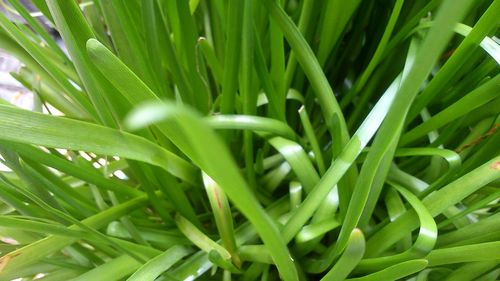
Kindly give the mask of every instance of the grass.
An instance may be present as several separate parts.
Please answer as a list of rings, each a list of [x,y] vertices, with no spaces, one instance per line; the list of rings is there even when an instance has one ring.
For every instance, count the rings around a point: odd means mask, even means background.
[[[267,1],[215,1],[96,0],[92,1],[32,0],[60,34],[67,50],[63,50],[18,0],[1,1],[10,7],[0,15],[0,47],[20,59],[24,68],[11,75],[33,92],[35,103],[31,111],[0,102],[0,161],[7,167],[0,175],[0,280],[287,280],[497,280],[500,275],[500,138],[500,90],[498,33],[500,1],[445,0],[415,1]],[[8,20],[7,13],[18,14],[26,23]]]

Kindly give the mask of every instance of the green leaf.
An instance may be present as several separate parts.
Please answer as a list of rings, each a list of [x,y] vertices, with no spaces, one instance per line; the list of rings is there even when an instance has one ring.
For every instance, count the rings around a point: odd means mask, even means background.
[[[190,164],[176,155],[144,139],[132,134],[85,122],[47,115],[14,108],[10,106],[0,105],[0,118],[4,121],[0,122],[0,128],[6,132],[0,135],[0,139],[55,148],[62,148],[87,151],[105,155],[117,156],[149,163],[161,167],[187,182],[193,184],[197,183],[196,169]]]

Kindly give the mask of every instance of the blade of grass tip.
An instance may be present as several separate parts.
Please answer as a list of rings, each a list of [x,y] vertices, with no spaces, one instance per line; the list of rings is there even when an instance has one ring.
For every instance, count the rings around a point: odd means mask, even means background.
[[[398,77],[391,85],[377,103],[340,154],[338,159],[334,161],[332,165],[323,176],[318,183],[293,214],[282,230],[282,234],[285,241],[290,241],[296,235],[317,209],[318,202],[321,202],[328,195],[332,188],[336,185],[364,148],[378,129],[386,115],[389,107],[394,100],[401,77]]]
[[[350,236],[345,250],[342,255],[332,268],[328,272],[320,281],[340,281],[345,279],[356,266],[361,259],[364,253],[365,247],[365,241],[363,233],[358,229],[354,229]]]
[[[361,222],[363,212],[370,215],[377,201],[386,176],[388,172],[399,138],[404,126],[404,121],[412,102],[417,94],[420,86],[432,69],[439,56],[453,34],[452,26],[461,19],[473,2],[468,0],[458,1],[445,1],[441,6],[436,19],[437,23],[428,33],[417,52],[415,56],[415,61],[409,69],[398,90],[398,94],[373,142],[372,147],[364,163],[350,202],[345,221],[341,230],[336,247],[337,254],[341,253],[351,231],[360,223],[365,227],[369,216],[365,216]]]
[[[96,40],[92,39],[87,42],[87,47],[89,54],[93,61],[99,68],[102,73],[114,73],[117,75],[109,76],[109,82],[115,86],[123,96],[132,104],[137,104],[149,100],[160,100],[144,82],[137,77],[131,70],[103,45]],[[179,188],[174,190],[164,190],[178,210],[187,218],[192,219],[193,222],[197,221],[194,217],[194,213],[186,197]],[[160,133],[171,138],[182,138],[174,132],[169,127],[162,123],[156,125]],[[184,154],[192,154],[190,146],[183,146]],[[152,111],[146,119],[155,115]]]
[[[423,259],[417,259],[415,260],[411,260],[399,263],[377,272],[362,277],[347,279],[345,280],[352,281],[377,281],[381,280],[388,281],[392,281],[399,280],[405,277],[418,272],[426,268],[428,264],[427,260]]]
[[[281,237],[276,225],[260,205],[241,175],[227,148],[214,132],[191,109],[169,103],[150,103],[142,106],[131,113],[126,121],[128,128],[139,128],[160,122],[170,129],[170,134],[167,135],[172,141],[180,149],[222,188],[229,198],[242,213],[255,227],[265,244],[269,249],[281,275],[284,280],[298,280],[297,272],[285,243]],[[143,118],[148,115],[148,120]]]
[[[180,246],[174,246],[156,257],[150,260],[134,272],[133,275],[128,278],[127,281],[153,281],[163,273],[184,257],[191,253],[191,252],[188,248]]]
[[[213,213],[218,231],[223,245],[231,255],[231,258],[233,262],[238,268],[241,267],[241,261],[237,253],[237,248],[233,224],[233,219],[228,200],[224,192],[220,188],[215,181],[203,172],[203,181]]]
[[[290,88],[288,91],[287,96],[287,100],[293,100],[299,102],[300,104],[304,104],[305,100],[301,93],[294,89]],[[257,107],[259,107],[265,105],[269,103],[269,101],[266,95],[268,93],[261,92],[257,97]],[[267,92],[266,88],[263,85],[264,90]]]
[[[234,112],[235,99],[238,86],[237,85],[241,52],[241,35],[243,20],[243,15],[244,1],[231,1],[228,3],[227,20],[227,37],[225,49],[223,81],[222,87],[221,113],[225,114],[229,114]]]
[[[471,194],[475,192],[489,183],[500,178],[500,156],[497,156],[484,164],[427,196],[422,202],[433,217],[439,215],[449,207],[456,204]],[[372,257],[379,254],[396,242],[400,240],[405,233],[418,227],[418,220],[415,213],[411,212],[407,212],[393,222],[387,225],[372,235],[367,242],[367,257]]]
[[[223,68],[215,53],[213,46],[211,46],[209,42],[206,38],[202,37],[198,40],[198,45],[209,67],[218,86],[222,85],[223,77]]]

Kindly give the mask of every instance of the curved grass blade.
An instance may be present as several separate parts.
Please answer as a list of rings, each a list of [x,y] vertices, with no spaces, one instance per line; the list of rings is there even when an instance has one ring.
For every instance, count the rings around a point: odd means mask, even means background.
[[[418,237],[411,248],[402,253],[390,256],[387,256],[362,260],[356,269],[356,272],[376,271],[394,264],[407,260],[424,257],[433,249],[437,239],[438,231],[437,226],[432,216],[419,199],[412,193],[400,186],[390,183],[411,205],[419,217],[420,227]]]
[[[319,176],[317,172],[312,164],[310,159],[300,145],[292,141],[279,137],[274,137],[269,139],[269,143],[277,150],[280,152],[289,164],[303,186],[306,193],[308,193],[312,190],[319,180]]]
[[[421,201],[433,217],[437,216],[450,207],[456,204],[465,198],[491,182],[500,178],[500,156],[497,156],[468,173],[429,195]],[[367,242],[367,256],[372,257],[381,253],[404,236],[407,231],[411,231],[418,227],[418,219],[415,213],[407,212],[375,233]]]
[[[462,161],[459,155],[455,152],[450,150],[438,148],[427,147],[425,148],[401,148],[397,149],[395,153],[395,157],[416,156],[437,156],[442,158],[446,161],[448,165],[448,169],[442,176],[437,179],[429,186],[422,190],[417,190],[417,195],[421,197],[426,195],[433,191],[446,180],[457,173],[461,166]]]
[[[342,255],[332,268],[329,271],[320,281],[339,281],[344,280],[349,274],[356,266],[359,262],[363,256],[365,248],[365,241],[364,237],[362,233],[359,229],[354,229],[350,236],[345,250]]]

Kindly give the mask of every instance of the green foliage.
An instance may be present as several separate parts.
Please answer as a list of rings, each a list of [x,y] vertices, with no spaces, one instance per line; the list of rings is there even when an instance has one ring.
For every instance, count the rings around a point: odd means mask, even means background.
[[[65,51],[18,0],[1,1],[5,11],[0,14],[0,48],[17,57],[24,67],[11,75],[32,91],[39,105],[30,111],[0,102],[0,161],[5,167],[0,175],[0,280],[170,280],[361,280],[496,280],[500,274],[500,131],[500,49],[498,37],[500,0],[429,0],[425,1],[249,0],[95,0],[91,1],[37,0],[33,2],[61,35]]]

